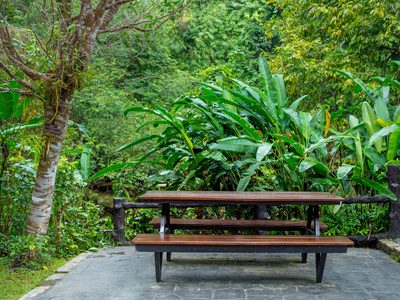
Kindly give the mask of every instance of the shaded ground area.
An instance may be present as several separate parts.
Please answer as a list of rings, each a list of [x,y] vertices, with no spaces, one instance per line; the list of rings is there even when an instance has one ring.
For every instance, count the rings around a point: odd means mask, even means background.
[[[233,299],[237,300],[248,299],[355,299],[400,299],[400,264],[390,259],[388,255],[378,250],[366,249],[349,249],[348,254],[328,254],[323,281],[320,285],[315,282],[315,268],[314,255],[310,255],[308,263],[300,264],[300,254],[233,254],[173,253],[171,262],[164,262],[162,283],[155,283],[154,257],[152,253],[135,252],[134,247],[106,247],[82,260],[67,274],[58,278],[53,286],[42,293],[29,299],[185,299]]]

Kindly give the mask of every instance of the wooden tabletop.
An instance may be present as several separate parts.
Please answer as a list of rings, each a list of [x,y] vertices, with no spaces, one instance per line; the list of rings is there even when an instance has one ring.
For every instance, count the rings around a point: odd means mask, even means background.
[[[208,204],[248,204],[253,205],[257,204],[278,205],[337,205],[345,199],[327,192],[246,192],[224,191],[149,191],[138,197],[139,201],[145,202],[168,203],[183,204],[187,203]]]

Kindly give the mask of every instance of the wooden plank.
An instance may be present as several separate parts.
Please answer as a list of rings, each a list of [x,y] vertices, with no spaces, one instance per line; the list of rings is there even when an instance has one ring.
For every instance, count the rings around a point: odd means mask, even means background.
[[[273,220],[236,220],[214,219],[184,219],[170,218],[170,229],[201,229],[205,230],[209,229],[216,230],[227,230],[231,229],[256,230],[268,229],[273,230],[286,230],[290,231],[305,230],[307,226],[307,221]],[[154,218],[150,223],[151,226],[159,228],[161,219],[159,218]],[[320,229],[328,229],[328,226],[324,223],[320,221]],[[314,223],[313,221],[310,228],[314,228]]]
[[[250,204],[254,205],[258,204],[279,205],[285,205],[289,204],[298,205],[336,205],[345,199],[338,196],[325,192],[244,192],[222,191],[149,191],[138,197],[139,201],[147,202],[168,203],[197,203],[204,204],[208,203],[233,204]]]
[[[131,242],[137,245],[171,245],[176,246],[183,245],[201,245],[240,246],[246,245],[273,246],[353,246],[353,242],[345,237],[341,236],[315,236],[293,235],[284,235],[280,236],[274,235],[206,235],[195,235],[185,234],[181,235],[169,234],[140,234]]]

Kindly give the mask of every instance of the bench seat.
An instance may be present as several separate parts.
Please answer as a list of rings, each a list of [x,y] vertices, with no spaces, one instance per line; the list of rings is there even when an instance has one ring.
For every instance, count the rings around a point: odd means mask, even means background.
[[[310,236],[288,235],[283,236],[253,235],[194,235],[186,234],[182,235],[166,234],[140,234],[131,242],[135,245],[137,252],[154,252],[155,256],[156,282],[161,281],[162,261],[163,252],[205,252],[238,253],[316,253],[316,282],[321,283],[322,279],[327,253],[347,253],[347,247],[353,245],[352,241],[344,237],[339,236],[335,237],[329,236]]]
[[[218,219],[185,219],[171,218],[169,228],[172,230],[178,229],[199,230],[250,230],[283,231],[298,231],[305,232],[307,228],[307,221],[274,220],[240,220]],[[154,218],[149,225],[156,229],[160,228],[161,218]],[[328,226],[324,223],[320,221],[320,229],[328,230]],[[314,223],[313,221],[310,228],[314,229]]]

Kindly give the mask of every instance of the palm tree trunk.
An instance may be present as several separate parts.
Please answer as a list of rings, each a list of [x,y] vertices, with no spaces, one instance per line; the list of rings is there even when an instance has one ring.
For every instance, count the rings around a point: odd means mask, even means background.
[[[45,126],[43,132],[43,146],[37,173],[27,225],[25,230],[25,234],[30,234],[36,236],[41,236],[46,235],[51,215],[52,201],[54,191],[57,168],[60,156],[62,146],[66,133],[70,116],[73,93],[73,89],[62,89],[59,97],[45,104]]]

